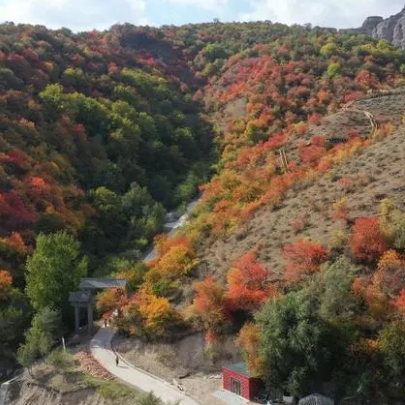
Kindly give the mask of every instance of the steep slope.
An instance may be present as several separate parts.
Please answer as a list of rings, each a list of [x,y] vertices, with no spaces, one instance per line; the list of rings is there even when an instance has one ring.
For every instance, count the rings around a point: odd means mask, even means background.
[[[105,257],[129,249],[132,258],[141,257],[140,252],[146,249],[154,235],[162,230],[166,211],[187,202],[197,194],[199,184],[209,179],[211,162],[214,158],[212,126],[204,115],[200,104],[191,100],[194,93],[187,84],[193,81],[193,75],[180,51],[175,49],[172,43],[155,36],[155,31],[128,26],[115,26],[110,31],[75,34],[66,29],[51,31],[42,26],[0,24],[0,329],[8,332],[0,334],[0,376],[9,366],[3,356],[15,361],[13,354],[23,339],[31,309],[24,295],[14,289],[8,295],[11,284],[23,292],[25,288],[25,266],[27,257],[34,251],[36,238],[40,233],[49,234],[65,229],[80,240],[82,249],[90,259],[90,271],[98,270]]]
[[[213,273],[223,280],[227,271],[238,258],[251,250],[256,251],[262,263],[279,275],[283,272],[284,262],[281,256],[282,247],[306,236],[329,247],[334,233],[340,225],[332,218],[333,204],[341,199],[346,198],[351,221],[359,217],[377,214],[379,202],[386,197],[392,199],[401,209],[405,210],[404,184],[403,180],[405,173],[405,130],[401,122],[405,106],[405,93],[397,95],[366,99],[356,102],[353,107],[366,110],[377,116],[383,116],[398,124],[400,128],[382,140],[346,159],[321,177],[306,185],[300,185],[286,193],[280,206],[276,210],[264,209],[257,212],[254,218],[246,223],[236,235],[224,240],[216,240],[211,244],[207,243],[200,252],[200,257],[208,267],[208,271]],[[322,120],[319,127],[310,128],[309,133],[319,133],[319,128],[329,130],[339,137],[339,133],[344,134],[346,129],[356,129],[359,123],[349,116],[344,126],[331,115]],[[303,229],[294,229],[294,221],[303,219]]]
[[[74,35],[67,30],[51,31],[43,27],[2,25],[0,29],[1,46],[0,57],[0,148],[0,232],[2,253],[0,267],[7,269],[18,264],[31,248],[36,234],[66,228],[81,236],[87,250],[96,255],[129,246],[144,249],[163,221],[164,208],[172,208],[192,198],[196,192],[198,183],[208,179],[212,140],[210,125],[200,114],[198,103],[191,102],[191,93],[181,78],[188,75],[180,54],[167,42],[150,37],[147,32],[130,27],[114,27],[111,32]],[[141,217],[147,214],[152,218],[147,224]],[[21,275],[15,270],[16,281],[21,284]],[[154,56],[147,51],[150,47],[157,49]],[[112,211],[107,208],[110,203],[115,207]]]

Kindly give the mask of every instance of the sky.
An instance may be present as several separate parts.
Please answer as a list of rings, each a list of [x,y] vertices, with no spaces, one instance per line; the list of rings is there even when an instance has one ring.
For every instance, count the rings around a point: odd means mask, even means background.
[[[316,25],[340,28],[352,28],[360,26],[367,16],[378,15],[385,17],[398,13],[405,6],[405,0],[0,0],[0,22],[9,21],[16,23],[22,23],[41,24],[54,29],[65,27],[75,32],[96,29],[100,30],[109,28],[112,24],[128,22],[137,25],[147,25],[156,26],[173,24],[177,25],[200,22],[209,22],[216,18],[223,22],[232,21],[248,21],[267,20],[289,24],[301,24],[310,23]]]

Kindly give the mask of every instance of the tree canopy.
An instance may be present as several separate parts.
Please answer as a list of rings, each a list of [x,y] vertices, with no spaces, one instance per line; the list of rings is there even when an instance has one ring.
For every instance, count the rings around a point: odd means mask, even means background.
[[[27,294],[35,310],[39,311],[45,308],[49,308],[62,311],[63,319],[69,319],[70,308],[68,300],[70,292],[77,290],[81,278],[87,275],[87,259],[80,254],[80,246],[77,240],[65,231],[62,231],[55,234],[47,235],[42,234],[38,236],[36,249],[31,257],[27,260]]]

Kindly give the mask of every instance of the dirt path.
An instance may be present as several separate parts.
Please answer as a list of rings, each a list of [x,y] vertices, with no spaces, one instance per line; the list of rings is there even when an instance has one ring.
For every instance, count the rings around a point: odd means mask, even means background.
[[[147,392],[151,391],[164,402],[172,402],[180,401],[182,405],[199,405],[201,404],[183,392],[177,390],[166,382],[154,376],[145,373],[122,360],[118,366],[115,364],[116,355],[111,346],[111,342],[115,332],[108,328],[101,328],[91,341],[90,346],[91,352],[96,360],[106,369],[112,374],[129,384]]]

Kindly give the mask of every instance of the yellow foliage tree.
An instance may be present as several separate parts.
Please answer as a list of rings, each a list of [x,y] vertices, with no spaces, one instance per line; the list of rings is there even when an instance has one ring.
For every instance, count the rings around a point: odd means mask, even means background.
[[[188,246],[182,245],[178,245],[172,247],[169,251],[158,260],[155,267],[159,270],[162,275],[168,279],[178,279],[179,277],[188,275],[191,271],[199,262],[194,253]]]
[[[243,352],[244,358],[248,366],[250,372],[255,375],[260,375],[263,373],[264,365],[263,361],[259,355],[260,339],[260,331],[258,327],[252,323],[248,321],[243,327],[240,332],[236,341],[237,346],[241,348]]]

